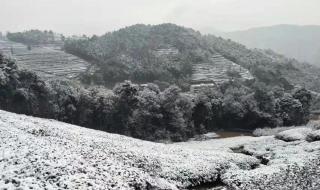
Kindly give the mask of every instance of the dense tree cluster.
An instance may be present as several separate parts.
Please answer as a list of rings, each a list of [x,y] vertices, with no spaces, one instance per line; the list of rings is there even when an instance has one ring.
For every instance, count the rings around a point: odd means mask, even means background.
[[[114,133],[122,134],[148,140],[162,140],[183,141],[197,134],[202,134],[212,130],[225,129],[235,129],[250,130],[260,127],[273,127],[281,125],[299,125],[308,121],[311,96],[310,92],[302,88],[296,89],[290,93],[280,88],[271,90],[260,84],[252,84],[245,86],[240,83],[231,81],[214,89],[208,90],[198,95],[182,93],[180,87],[172,86],[162,91],[154,84],[137,85],[127,81],[116,85],[112,91],[97,87],[86,89],[69,81],[44,82],[33,73],[17,69],[14,62],[5,58],[1,54],[0,59],[0,109],[47,118],[51,118],[70,123]]]
[[[31,46],[31,45],[48,44],[53,43],[59,39],[56,39],[55,34],[50,30],[51,31],[30,30],[28,31],[13,33],[8,32],[7,34],[7,38],[12,41],[25,44]]]
[[[194,120],[196,126],[200,127],[200,125],[207,126],[207,132],[214,129],[245,130],[250,131],[258,126],[263,127],[287,126],[305,124],[309,119],[309,111],[311,99],[311,93],[303,88],[297,88],[289,92],[281,88],[272,90],[263,85],[263,83],[253,84],[249,86],[245,86],[242,84],[231,80],[229,83],[225,83],[217,89],[213,91],[210,90],[196,97],[196,101],[194,114],[198,116],[192,119]],[[196,119],[200,117],[202,119]]]

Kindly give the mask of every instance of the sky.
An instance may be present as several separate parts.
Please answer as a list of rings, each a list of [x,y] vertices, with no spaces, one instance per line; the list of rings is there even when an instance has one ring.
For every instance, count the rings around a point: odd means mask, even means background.
[[[96,34],[100,35],[127,26],[140,23],[147,24],[173,23],[196,29],[204,33],[215,31],[227,31],[242,30],[255,27],[284,24],[309,25],[320,25],[320,0],[0,0],[0,31],[4,32],[9,31],[14,32],[32,29],[51,30],[68,35],[75,34],[85,34],[89,35]]]

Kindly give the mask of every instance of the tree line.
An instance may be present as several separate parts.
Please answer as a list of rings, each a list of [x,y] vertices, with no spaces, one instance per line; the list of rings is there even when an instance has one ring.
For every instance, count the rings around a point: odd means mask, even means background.
[[[44,30],[46,31],[34,30],[28,30],[28,31],[12,33],[10,32],[7,33],[6,37],[10,40],[16,42],[25,44],[29,46],[34,45],[48,44],[56,42],[58,40],[62,40],[60,39],[61,38],[57,39],[53,31],[49,30],[50,31]]]
[[[243,84],[235,81],[231,81],[215,88],[198,94],[182,93],[178,86],[171,86],[161,91],[157,85],[151,83],[140,85],[127,81],[118,84],[111,90],[101,87],[84,88],[69,81],[57,81],[45,82],[34,73],[18,69],[15,62],[0,55],[0,109],[39,117],[56,119],[61,121],[86,127],[152,141],[164,140],[177,141],[184,141],[193,136],[215,130],[228,130],[233,129],[252,130],[256,128],[283,126],[300,125],[308,122],[311,97],[310,92],[303,88],[297,88],[291,91],[286,91],[282,88],[271,89],[259,83]]]

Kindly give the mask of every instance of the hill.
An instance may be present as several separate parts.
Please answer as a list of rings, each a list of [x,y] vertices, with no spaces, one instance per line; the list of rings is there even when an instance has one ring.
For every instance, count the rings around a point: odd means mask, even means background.
[[[178,26],[173,24],[151,25],[141,25],[141,24],[124,28],[114,32],[106,34],[100,37],[95,36],[91,38],[79,40],[70,39],[65,42],[65,50],[70,53],[80,56],[97,64],[98,69],[95,74],[90,79],[96,82],[113,86],[114,83],[128,79],[138,83],[152,82],[172,84],[174,83],[185,89],[189,89],[190,84],[205,83],[219,83],[230,79],[225,72],[235,70],[241,73],[240,78],[244,75],[244,79],[251,78],[250,73],[244,68],[223,58],[220,54],[207,46],[200,33],[191,29]],[[206,74],[210,71],[210,75]]]
[[[310,81],[300,66],[295,65],[302,65],[298,61],[291,59],[274,59],[259,50],[251,50],[240,44],[211,35],[202,35],[198,32],[191,29],[178,26],[173,24],[149,25],[141,25],[141,24],[124,28],[114,32],[108,33],[100,37],[96,36],[84,39],[68,39],[65,43],[65,51],[81,57],[95,64],[95,70],[84,77],[84,81],[90,83],[92,82],[112,86],[118,82],[129,79],[135,82],[140,83],[155,82],[161,85],[177,84],[185,90],[189,90],[190,84],[214,83],[231,80],[236,76],[243,80],[255,78],[257,81],[262,82],[271,87],[279,86],[285,89],[292,89],[294,85],[307,86],[305,87],[316,88],[315,80]],[[314,78],[319,79],[319,74]],[[232,73],[230,78],[228,74]]]
[[[315,42],[320,41],[320,26],[308,26],[286,25],[277,25],[275,26],[264,27],[258,28],[253,28],[248,30],[231,32],[229,33],[221,34],[223,37],[228,38],[252,48],[267,49],[271,49],[290,58],[294,58],[302,62],[308,62],[315,65],[320,66],[320,44]]]
[[[299,128],[294,130],[282,132],[275,137],[241,137],[226,139],[176,144],[164,144],[147,142],[123,136],[92,130],[51,120],[37,118],[0,111],[0,152],[2,152],[0,159],[0,187],[8,189],[124,189],[199,189],[203,188],[244,190],[249,189],[306,189],[315,190],[320,188],[319,173],[319,156],[320,144],[319,137],[320,131],[313,128]]]
[[[92,61],[98,65],[98,69],[92,79],[96,82],[113,86],[117,82],[129,79],[133,81],[143,83],[158,80],[166,82],[179,82],[184,83],[192,74],[192,59],[198,58],[192,54],[201,53],[196,51],[201,47],[200,40],[200,34],[189,29],[184,28],[169,24],[157,26],[143,25],[136,25],[122,29],[118,31],[106,34],[100,37],[94,37],[82,40],[74,40],[70,39],[65,42],[65,50],[69,52]]]

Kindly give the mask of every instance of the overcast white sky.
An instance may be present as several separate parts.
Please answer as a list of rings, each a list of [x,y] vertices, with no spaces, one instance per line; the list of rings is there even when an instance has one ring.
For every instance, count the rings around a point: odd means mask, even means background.
[[[216,29],[224,31],[239,30],[254,27],[281,24],[320,25],[320,0],[0,0],[0,31],[20,31],[28,29],[48,29],[67,34],[102,34],[106,32],[118,29],[124,26],[140,23],[151,24],[167,23],[169,22],[194,28],[202,31]]]

